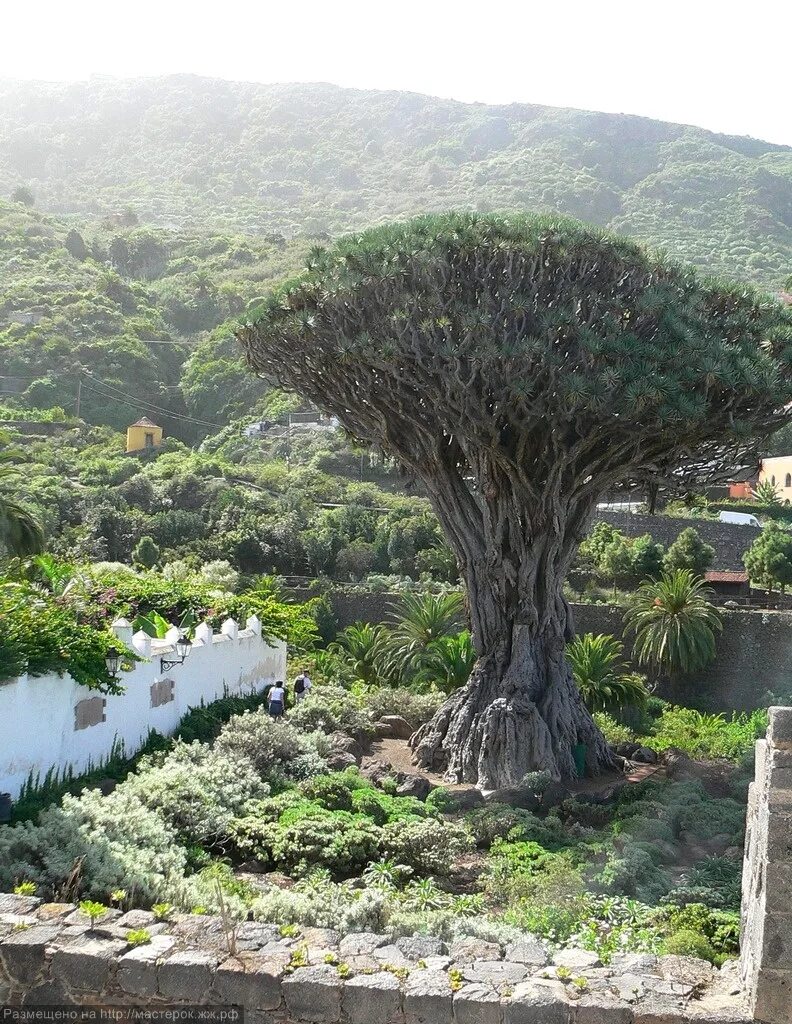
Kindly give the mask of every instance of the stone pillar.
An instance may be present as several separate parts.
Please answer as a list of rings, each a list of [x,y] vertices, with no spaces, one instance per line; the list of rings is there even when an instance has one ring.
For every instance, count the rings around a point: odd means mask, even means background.
[[[788,1024],[792,1019],[792,707],[771,707],[769,711],[770,722],[766,740],[757,742],[755,779],[749,790],[742,892],[741,970],[755,1020],[764,1024]]]

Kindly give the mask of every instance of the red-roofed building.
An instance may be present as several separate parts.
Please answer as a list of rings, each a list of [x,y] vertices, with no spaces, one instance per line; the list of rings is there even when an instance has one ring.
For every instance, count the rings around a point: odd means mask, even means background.
[[[707,584],[718,596],[728,598],[739,598],[750,597],[750,587],[748,574],[741,570],[728,571],[710,570],[705,573],[705,580]]]

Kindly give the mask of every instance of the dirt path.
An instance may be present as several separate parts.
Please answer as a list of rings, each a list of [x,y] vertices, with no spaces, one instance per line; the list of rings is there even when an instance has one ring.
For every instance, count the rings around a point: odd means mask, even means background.
[[[370,751],[363,759],[363,765],[371,761],[382,761],[392,766],[394,770],[408,774],[425,776],[434,786],[441,786],[453,792],[463,792],[476,788],[469,784],[450,784],[445,782],[441,774],[420,768],[412,763],[412,753],[407,740],[397,739],[381,739],[371,742]],[[634,765],[626,776],[618,773],[607,773],[596,778],[571,781],[565,784],[570,796],[601,793],[624,783],[637,783],[647,778],[661,779],[665,778],[665,769],[655,765]]]

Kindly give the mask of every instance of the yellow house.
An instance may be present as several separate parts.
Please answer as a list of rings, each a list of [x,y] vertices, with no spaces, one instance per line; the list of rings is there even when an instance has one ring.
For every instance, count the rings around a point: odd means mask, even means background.
[[[127,430],[127,436],[126,449],[127,453],[137,452],[156,447],[162,444],[163,428],[157,425],[147,418],[143,417],[135,423],[129,426]]]
[[[792,455],[762,459],[759,475],[759,482],[768,482],[775,487],[781,499],[792,503]]]

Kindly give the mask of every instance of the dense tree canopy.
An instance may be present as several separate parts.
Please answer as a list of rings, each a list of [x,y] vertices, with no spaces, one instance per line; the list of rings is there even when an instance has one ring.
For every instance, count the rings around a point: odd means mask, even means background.
[[[585,745],[591,771],[611,762],[606,748],[579,700],[562,649],[570,626],[560,586],[599,494],[615,481],[693,456],[712,464],[781,424],[792,393],[792,324],[780,305],[748,290],[699,281],[692,271],[647,255],[638,246],[562,219],[448,214],[375,229],[314,252],[303,276],[278,288],[237,333],[254,370],[335,413],[350,431],[391,451],[425,485],[467,582],[474,639],[481,659],[468,687],[450,701],[416,743],[420,760],[447,763],[452,777],[478,780],[485,788],[512,782],[536,767],[572,775],[574,746]]]

